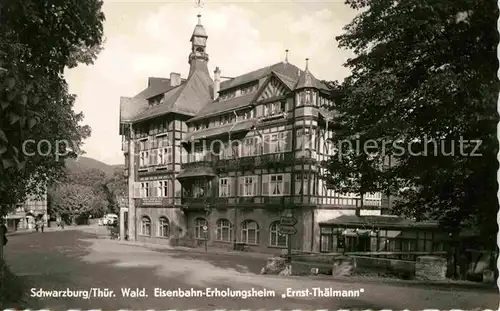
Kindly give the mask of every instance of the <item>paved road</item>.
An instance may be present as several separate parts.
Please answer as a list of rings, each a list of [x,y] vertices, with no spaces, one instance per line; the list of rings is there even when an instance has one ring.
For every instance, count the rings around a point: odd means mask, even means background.
[[[107,298],[45,298],[31,301],[30,307],[58,310],[75,308],[126,309],[233,309],[350,309],[423,309],[427,308],[448,309],[498,308],[498,293],[440,290],[372,283],[358,284],[303,277],[288,277],[263,276],[256,274],[263,265],[263,259],[241,256],[194,253],[172,250],[156,251],[142,247],[123,245],[116,241],[97,239],[95,235],[75,230],[67,230],[37,234],[11,235],[6,252],[7,263],[33,288],[42,288],[46,290],[88,290],[92,288],[108,289],[114,291],[115,297]],[[225,289],[242,290],[254,288],[275,291],[275,297],[249,298],[212,298],[200,297],[184,298],[154,297],[154,288],[171,289],[199,289],[204,291],[206,287]],[[282,298],[288,287],[296,291],[315,287],[354,290],[363,289],[359,297],[331,298],[326,297],[292,298]],[[123,288],[145,288],[149,297],[127,298],[120,293]]]

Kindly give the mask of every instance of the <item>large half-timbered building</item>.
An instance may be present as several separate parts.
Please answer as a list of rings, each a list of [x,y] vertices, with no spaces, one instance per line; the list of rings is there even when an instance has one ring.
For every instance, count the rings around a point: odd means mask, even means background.
[[[179,243],[183,241],[204,241],[219,246],[243,243],[257,251],[272,252],[291,244],[292,248],[307,251],[319,251],[319,223],[343,215],[354,214],[357,206],[363,206],[362,214],[380,215],[381,196],[377,194],[364,195],[363,205],[357,195],[341,195],[328,189],[322,178],[325,174],[319,163],[335,151],[329,140],[335,129],[330,114],[334,104],[327,86],[313,76],[306,64],[303,70],[286,60],[233,78],[221,78],[221,71],[217,66],[212,78],[208,70],[207,33],[199,20],[191,37],[192,50],[189,56],[190,71],[186,79],[173,72],[168,79],[150,78],[146,89],[132,98],[121,98],[120,128],[126,161],[130,196],[128,209],[123,209],[122,218],[127,223],[129,239],[160,243]],[[280,218],[284,213],[293,215],[298,221],[296,234],[288,241],[289,237],[280,233]]]

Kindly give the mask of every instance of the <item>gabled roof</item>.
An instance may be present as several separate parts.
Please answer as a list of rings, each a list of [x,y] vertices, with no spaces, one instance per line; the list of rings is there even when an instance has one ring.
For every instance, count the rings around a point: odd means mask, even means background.
[[[283,77],[287,77],[285,78],[292,81],[297,81],[302,71],[297,67],[290,63],[284,62],[280,62],[242,75],[226,81],[221,82],[220,89],[222,91],[236,87],[249,82],[254,81],[267,76],[273,71]]]
[[[148,119],[168,113],[177,113],[189,116],[194,116],[207,104],[211,101],[211,92],[210,92],[213,82],[208,73],[208,71],[196,70],[187,80],[186,82],[168,91],[164,96],[164,101],[163,103],[143,111],[134,118],[134,121],[138,121]]]
[[[205,63],[191,65],[192,66],[188,79],[182,79],[180,85],[174,87],[170,86],[170,79],[158,78],[149,78],[149,87],[132,98],[125,98],[121,100],[120,107],[120,122],[135,122],[140,121],[170,113],[176,113],[194,117],[206,104],[211,103],[213,83]],[[150,107],[147,99],[163,94],[163,100],[161,104]]]

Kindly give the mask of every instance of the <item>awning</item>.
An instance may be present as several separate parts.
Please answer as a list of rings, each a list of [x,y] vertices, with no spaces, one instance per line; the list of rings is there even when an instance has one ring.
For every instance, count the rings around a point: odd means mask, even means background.
[[[346,229],[343,233],[344,236],[352,237],[365,236],[369,236],[371,232],[371,230],[359,229]]]
[[[7,220],[12,219],[22,219],[26,217],[19,215],[8,215],[5,217]]]
[[[245,120],[235,124],[230,124],[214,128],[212,128],[196,132],[190,133],[186,136],[186,138],[182,143],[187,143],[190,141],[205,139],[211,137],[215,137],[220,135],[227,134],[231,131],[231,133],[234,133],[242,131],[249,130],[255,125],[256,121],[254,120]]]
[[[175,178],[180,179],[190,178],[206,176],[211,177],[215,176],[215,173],[213,169],[209,167],[196,167],[194,168],[189,168],[185,169],[179,173],[179,175]]]

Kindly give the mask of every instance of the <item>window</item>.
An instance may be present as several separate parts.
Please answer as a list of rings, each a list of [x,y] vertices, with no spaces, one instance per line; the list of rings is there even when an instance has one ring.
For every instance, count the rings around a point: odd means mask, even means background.
[[[282,195],[283,193],[283,175],[271,175],[270,178],[270,194],[273,195]]]
[[[161,217],[159,218],[158,227],[158,236],[161,237],[168,237],[169,235],[169,220],[165,217]]]
[[[251,109],[253,110],[246,111],[243,115],[242,118],[243,120],[247,120],[255,118],[255,109]]]
[[[168,135],[164,134],[165,135],[158,136],[157,139],[158,144],[158,148],[166,147],[170,146],[169,145]]]
[[[280,233],[280,226],[278,221],[271,223],[270,230],[270,246],[283,247],[289,246],[288,245],[288,236]]]
[[[199,162],[204,160],[204,152],[203,145],[199,145],[195,146],[195,149],[193,154],[194,158],[194,162]]]
[[[285,102],[272,102],[274,103],[269,103],[264,106],[264,116],[271,116],[281,114],[285,112],[286,104]]]
[[[241,146],[242,146],[241,154],[243,157],[246,156],[251,156],[256,155],[256,140],[259,138],[255,137],[249,137],[251,138],[246,138]]]
[[[143,216],[141,220],[141,233],[139,234],[146,236],[151,236],[151,221],[149,217],[145,216]]]
[[[173,158],[172,147],[166,147],[158,149],[158,165],[164,165],[169,164],[173,162],[172,159]]]
[[[195,224],[195,238],[198,239],[205,239],[205,234],[203,228],[205,226],[206,226],[208,230],[208,222],[203,218],[196,218],[194,222]]]
[[[280,147],[279,134],[277,133],[275,134],[271,134],[270,137],[270,153],[275,153],[280,152]]]
[[[216,236],[216,240],[219,241],[230,242],[232,238],[232,229],[233,231],[232,224],[226,219],[219,219],[216,224],[217,225]]]
[[[148,166],[149,162],[149,153],[146,151],[144,151],[140,153],[140,161],[139,166],[142,167],[144,166]]]
[[[301,129],[297,130],[297,141],[296,148],[297,150],[302,149],[310,149],[313,147],[314,143],[314,136],[312,132],[309,128],[304,128],[306,129]]]
[[[306,174],[297,174],[296,177],[295,186],[295,190],[296,194],[301,195],[308,195],[309,193],[308,188],[309,184],[308,179],[308,175]]]
[[[241,236],[241,242],[243,243],[256,245],[259,244],[259,227],[256,221],[248,220],[242,223]]]
[[[158,141],[156,137],[152,137],[150,141],[150,148],[157,148],[157,145]]]
[[[225,116],[221,116],[220,122],[222,126],[223,125],[227,124],[232,123],[233,119],[231,115],[223,115]]]
[[[142,181],[140,190],[141,198],[145,198],[150,196],[151,195],[149,187],[149,183],[147,182],[143,182]]]
[[[159,181],[158,184],[158,191],[157,193],[159,197],[168,197],[168,181]]]
[[[195,180],[194,181],[192,186],[193,194],[194,198],[200,198],[205,196],[205,190],[206,184],[204,181],[197,179]]]
[[[248,177],[243,177],[243,189],[242,193],[239,194],[242,196],[255,196],[256,194],[256,184],[257,186],[256,178],[255,176],[252,176]]]
[[[310,90],[306,90],[305,93],[305,98],[304,105],[311,105],[312,103],[312,92]]]
[[[142,140],[140,141],[139,142],[139,151],[143,151],[147,148],[146,147],[147,140]]]
[[[230,184],[228,178],[221,178],[219,184],[219,196],[222,197],[229,197],[230,195]]]

